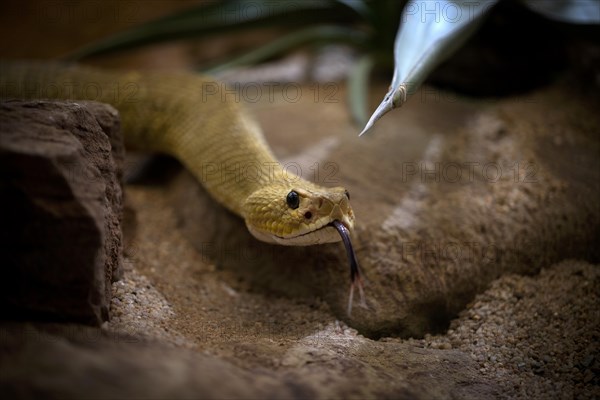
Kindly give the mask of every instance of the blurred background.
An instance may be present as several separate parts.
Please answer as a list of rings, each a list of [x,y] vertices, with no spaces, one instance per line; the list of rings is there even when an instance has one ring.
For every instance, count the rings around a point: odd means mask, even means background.
[[[407,1],[292,1],[282,2],[238,0],[229,1],[183,0],[120,1],[6,0],[1,5],[0,21],[4,34],[0,36],[0,53],[3,58],[69,59],[105,67],[156,69],[178,69],[208,71],[224,80],[243,81],[277,80],[298,82],[351,80],[349,96],[354,120],[360,125],[373,108],[377,97],[368,102],[369,79],[390,82],[393,70],[393,46],[402,10]],[[597,26],[569,24],[548,19],[530,9],[520,1],[506,0],[496,5],[479,31],[453,56],[437,68],[429,78],[429,83],[464,94],[480,96],[500,96],[524,92],[558,78],[567,66],[575,69],[584,82],[597,81],[600,55]],[[428,7],[435,11],[435,2],[420,2],[426,19]],[[260,63],[264,66],[252,73],[239,68]],[[442,17],[444,10],[437,10]]]

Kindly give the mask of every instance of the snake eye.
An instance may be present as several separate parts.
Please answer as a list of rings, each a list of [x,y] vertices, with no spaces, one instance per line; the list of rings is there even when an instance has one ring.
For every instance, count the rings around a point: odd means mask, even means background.
[[[290,191],[287,196],[286,199],[287,205],[292,209],[297,209],[299,206],[299,197],[298,193],[294,191]]]
[[[345,194],[348,200],[350,200],[350,195],[348,190],[345,190]]]

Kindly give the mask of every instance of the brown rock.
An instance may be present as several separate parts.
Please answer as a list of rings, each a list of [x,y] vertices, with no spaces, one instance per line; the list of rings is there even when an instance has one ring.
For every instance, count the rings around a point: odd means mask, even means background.
[[[121,236],[120,225],[122,201],[121,184],[123,153],[118,115],[112,107],[92,102],[7,101],[0,104],[0,208],[2,223],[0,255],[3,271],[0,286],[0,309],[3,316],[22,318],[33,316],[98,323],[107,319],[111,295],[111,281],[119,272],[121,260]]]

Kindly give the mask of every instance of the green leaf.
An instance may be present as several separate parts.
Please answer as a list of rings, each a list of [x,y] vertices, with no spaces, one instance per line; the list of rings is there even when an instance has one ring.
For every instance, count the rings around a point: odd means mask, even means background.
[[[365,44],[367,39],[366,35],[362,32],[357,30],[338,26],[325,25],[321,26],[313,27],[290,33],[261,47],[226,62],[219,63],[215,66],[202,69],[204,73],[211,74],[215,74],[231,68],[255,64],[286,52],[303,45],[323,42],[330,43],[334,42],[343,43],[348,43],[359,46]]]
[[[332,0],[341,4],[342,4],[351,9],[352,9],[365,20],[369,20],[371,16],[371,8],[369,7],[369,3],[363,0]]]
[[[369,81],[369,77],[374,64],[373,58],[369,55],[365,55],[358,61],[351,71],[348,82],[348,101],[353,119],[359,126],[364,126],[368,120]]]
[[[312,25],[323,21],[332,22],[340,21],[347,23],[361,19],[354,9],[333,0],[327,1],[284,1],[276,2],[272,0],[228,0],[192,8],[132,28],[87,45],[66,56],[66,60],[77,60],[91,56],[164,41],[194,37],[203,37],[222,33],[262,28],[270,26],[294,27]]]

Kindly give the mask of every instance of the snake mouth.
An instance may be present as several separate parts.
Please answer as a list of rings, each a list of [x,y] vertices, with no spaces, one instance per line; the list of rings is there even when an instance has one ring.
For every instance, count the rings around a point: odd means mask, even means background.
[[[315,230],[290,238],[284,238],[257,230],[252,225],[247,224],[248,229],[253,236],[262,241],[283,245],[298,246],[337,242],[339,241],[334,232],[338,233],[345,248],[349,262],[351,283],[347,311],[349,318],[352,310],[354,289],[358,287],[360,298],[360,304],[363,308],[367,308],[365,300],[360,269],[350,236],[350,230],[344,222],[337,219],[325,224]]]
[[[349,262],[350,266],[350,274],[351,282],[354,283],[360,273],[357,258],[355,253],[353,247],[350,237],[350,233],[348,229],[340,220],[335,220],[327,226],[333,226],[338,232],[344,244]]]
[[[358,286],[361,299],[361,305],[366,308],[366,303],[365,303],[360,270],[356,255],[350,238],[350,231],[340,220],[335,220],[328,225],[334,227],[338,232],[344,244],[349,262],[351,284],[347,312],[348,316],[351,316],[353,299],[354,287]]]
[[[246,224],[249,231],[254,237],[262,241],[275,244],[290,246],[306,246],[318,244],[332,243],[339,242],[340,238],[336,232],[336,228],[332,225],[330,221],[323,221],[315,225],[317,226],[312,229],[292,236],[280,236],[267,231],[257,229],[251,224]]]
[[[311,228],[291,236],[286,236],[272,235],[272,238],[280,244],[296,245],[300,243],[307,245],[339,242],[340,238],[335,233],[337,229],[332,222],[322,219],[314,224]],[[348,228],[345,229],[349,232]]]

